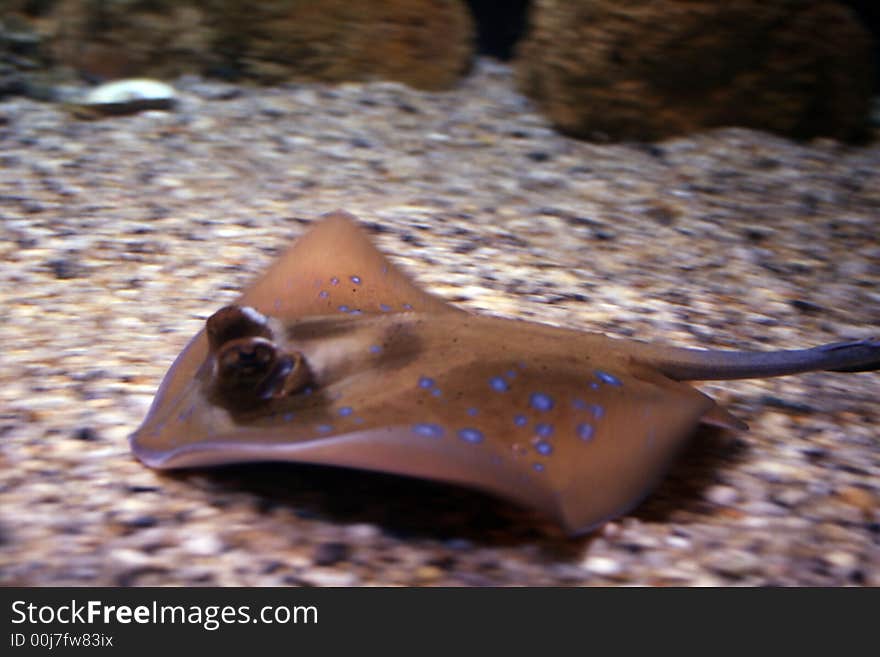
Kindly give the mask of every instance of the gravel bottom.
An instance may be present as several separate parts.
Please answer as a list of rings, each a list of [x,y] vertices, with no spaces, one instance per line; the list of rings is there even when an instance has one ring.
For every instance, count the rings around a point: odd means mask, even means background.
[[[530,512],[470,491],[408,479],[319,467],[268,464],[160,475],[131,457],[126,437],[138,426],[167,367],[192,334],[319,214],[341,207],[362,217],[380,245],[427,288],[469,309],[628,337],[715,348],[793,348],[869,335],[880,327],[880,145],[856,148],[825,140],[799,144],[755,131],[723,129],[656,144],[595,145],[557,135],[514,89],[508,67],[483,60],[457,91],[433,95],[386,83],[254,89],[187,78],[178,81],[178,110],[91,121],[76,120],[59,107],[16,98],[0,102],[0,341],[6,349],[0,362],[0,582],[5,585],[816,585],[880,585],[880,374],[827,374],[700,385],[752,426],[744,437],[703,430],[658,490],[638,509],[587,537],[570,539]]]

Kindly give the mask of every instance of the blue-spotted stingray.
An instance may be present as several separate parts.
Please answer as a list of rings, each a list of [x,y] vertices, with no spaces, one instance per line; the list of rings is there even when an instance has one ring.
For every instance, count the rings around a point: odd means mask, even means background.
[[[214,313],[181,353],[165,377],[144,423],[130,438],[134,454],[148,466],[163,469],[257,461],[292,461],[351,467],[426,478],[475,488],[535,509],[557,521],[568,533],[579,534],[630,510],[653,488],[685,441],[701,422],[740,431],[745,425],[685,381],[776,376],[816,370],[848,372],[880,370],[880,338],[835,343],[805,350],[746,352],[678,348],[469,313],[420,289],[373,246],[352,215],[336,212],[324,216],[234,302]]]

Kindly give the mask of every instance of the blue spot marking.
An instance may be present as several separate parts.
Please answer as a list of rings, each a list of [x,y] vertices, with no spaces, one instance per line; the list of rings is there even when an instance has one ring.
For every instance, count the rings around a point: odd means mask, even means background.
[[[472,407],[467,409],[467,414],[471,416],[475,416],[478,415],[479,411],[477,408]]]
[[[339,284],[339,279],[335,276],[330,279],[330,283],[335,286]]]
[[[545,456],[549,456],[553,452],[553,448],[551,444],[547,442],[543,441],[538,441],[534,446],[536,451],[540,454]]]
[[[372,353],[377,354],[381,352],[383,348],[379,345],[374,345],[376,344],[369,346],[369,351]]]
[[[433,396],[438,397],[442,395],[442,391],[438,388],[436,388],[432,390],[431,393]]]
[[[346,305],[340,305],[338,308],[339,311],[345,313],[349,312],[350,308]]]
[[[596,404],[592,404],[590,409],[595,419],[600,419],[604,416],[605,412],[604,408],[600,405]]]
[[[589,407],[584,400],[577,398],[572,401],[572,406],[574,409],[584,411],[588,409]]]
[[[350,313],[352,315],[359,315],[363,314],[361,310],[359,309],[353,309],[355,310],[351,310]]]
[[[435,385],[435,381],[431,378],[423,376],[421,376],[418,382],[419,387],[426,389],[430,389]]]
[[[545,468],[545,466],[541,463],[534,463],[532,467],[535,471],[539,472],[543,472]]]
[[[489,384],[492,389],[498,392],[505,392],[510,389],[508,384],[501,376],[496,376],[489,379]]]
[[[537,423],[535,426],[535,430],[536,434],[542,437],[546,438],[552,436],[554,430],[553,425],[545,423]]]
[[[528,421],[525,415],[518,414],[514,416],[514,424],[517,426],[525,426]]]
[[[530,406],[536,410],[541,411],[549,411],[553,409],[554,405],[554,401],[552,397],[542,392],[535,392],[530,395]]]
[[[314,391],[314,390],[312,386],[306,386],[302,391],[303,396],[307,396],[311,395]]]
[[[594,436],[594,428],[592,425],[585,423],[579,423],[576,428],[577,437],[586,442],[588,442],[592,440]]]
[[[413,306],[412,305],[408,303],[404,303],[401,307],[405,310],[412,310],[413,308]]]
[[[590,388],[594,390],[598,390],[600,387],[600,385],[599,384],[595,382],[591,382],[589,385]]]
[[[623,384],[618,378],[611,374],[600,370],[595,370],[596,377],[600,379],[600,381],[609,385],[620,386]]]
[[[364,419],[361,417],[355,417],[352,421],[356,424],[362,424],[364,423]]]
[[[358,285],[362,282],[360,277],[356,275],[351,275],[350,279],[354,284]]]
[[[382,312],[387,312],[391,311],[391,307],[388,305],[380,302],[379,307]]]
[[[484,439],[484,434],[480,430],[473,428],[464,428],[458,431],[458,436],[465,441],[474,444],[482,442]]]
[[[338,412],[340,416],[345,417],[350,415],[354,412],[353,411],[352,407],[348,406],[344,406],[344,407],[339,408]]]
[[[516,372],[513,370],[509,370],[506,374],[505,376],[510,379],[512,379],[516,377]]]
[[[444,430],[440,425],[432,423],[417,423],[412,426],[413,433],[422,436],[432,438],[441,438],[444,434]]]
[[[326,424],[320,424],[322,425],[317,425],[316,430],[320,433],[329,433],[333,429],[332,425]]]
[[[287,412],[283,417],[283,418],[285,422],[289,422],[293,420],[295,416],[296,415],[292,412]]]
[[[329,293],[326,291],[323,290],[319,292],[318,296],[321,298],[325,299],[329,297]]]

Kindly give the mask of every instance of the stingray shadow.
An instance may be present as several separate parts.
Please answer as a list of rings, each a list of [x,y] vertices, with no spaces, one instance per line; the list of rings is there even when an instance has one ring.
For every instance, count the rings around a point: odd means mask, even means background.
[[[547,557],[557,561],[569,561],[582,558],[584,548],[596,536],[595,532],[576,537],[568,537],[554,524],[537,513],[482,493],[452,485],[403,476],[330,466],[282,463],[262,463],[224,466],[207,470],[187,470],[167,474],[174,477],[205,477],[221,489],[243,491],[255,497],[257,511],[266,513],[283,506],[301,518],[342,524],[369,523],[381,528],[386,535],[404,540],[466,541],[479,546],[499,546],[536,545]],[[714,482],[713,474],[719,462],[737,458],[744,448],[745,442],[712,429],[701,429],[695,436],[667,476],[642,504],[629,514],[646,522],[664,522],[677,510],[698,508],[703,505],[702,490]]]
[[[457,486],[404,476],[331,466],[284,463],[258,463],[226,466],[198,471],[198,477],[206,477],[220,488],[245,492],[256,497],[256,507],[261,512],[268,512],[283,506],[301,518],[340,524],[370,523],[379,527],[386,535],[405,540],[464,540],[481,545],[505,545],[564,540],[563,534],[551,523],[532,512],[486,494]],[[186,470],[172,476],[195,476],[195,470]]]
[[[670,522],[674,514],[685,512],[705,515],[712,505],[705,500],[704,490],[717,483],[716,472],[722,463],[737,462],[743,460],[748,449],[748,442],[736,435],[715,427],[701,425],[658,485],[642,503],[629,514],[644,522],[659,523]]]

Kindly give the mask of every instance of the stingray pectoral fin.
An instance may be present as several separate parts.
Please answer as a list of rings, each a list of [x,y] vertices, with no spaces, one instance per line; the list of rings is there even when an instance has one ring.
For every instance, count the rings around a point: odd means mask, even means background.
[[[749,428],[747,424],[716,403],[700,418],[700,423],[705,425],[718,427],[735,432],[746,432]]]
[[[629,398],[620,404],[606,404],[606,416],[586,444],[573,444],[566,454],[566,458],[553,465],[557,470],[554,474],[556,493],[555,508],[550,511],[570,534],[582,534],[635,508],[653,489],[667,471],[676,456],[692,435],[703,418],[714,406],[714,402],[686,384],[671,383],[662,387],[662,393],[646,385],[641,389],[631,383]]]
[[[534,509],[555,520],[571,534],[580,534],[633,508],[650,492],[713,402],[689,386],[673,382],[657,385],[629,377],[621,379],[622,385],[603,385],[586,406],[574,408],[560,403],[552,410],[539,412],[550,417],[557,408],[563,415],[554,417],[555,435],[545,440],[529,440],[530,431],[510,421],[510,431],[500,431],[474,443],[471,435],[437,424],[381,424],[362,429],[321,435],[321,425],[295,414],[289,421],[251,426],[236,423],[225,410],[202,401],[179,403],[157,422],[139,429],[131,438],[134,455],[153,468],[166,469],[262,461],[285,461],[349,467],[430,479],[474,488]],[[510,434],[521,432],[526,440],[510,443]]]
[[[263,313],[288,321],[309,316],[355,313],[362,314],[382,314],[413,311],[440,314],[465,314],[462,310],[423,290],[376,249],[366,234],[357,224],[353,215],[342,210],[325,215],[271,264],[269,268],[245,290],[236,303],[253,307]]]
[[[271,264],[265,272],[249,285],[235,303],[239,306],[250,306],[262,313],[290,322],[303,318],[327,315],[343,316],[353,312],[364,315],[385,315],[398,313],[429,312],[435,315],[465,315],[464,311],[423,290],[376,249],[351,214],[340,210],[326,215]],[[185,347],[164,377],[141,429],[162,422],[161,417],[167,415],[169,407],[178,403],[187,387],[206,361],[209,346],[205,330],[201,330]]]
[[[488,453],[471,450],[464,444],[449,439],[414,434],[411,426],[386,426],[327,437],[291,441],[285,439],[287,431],[277,430],[236,428],[223,434],[209,436],[197,441],[172,444],[158,435],[135,435],[132,440],[133,452],[143,463],[157,469],[173,469],[253,462],[280,462],[305,463],[346,467],[428,479],[473,488],[547,512],[551,515],[556,503],[554,493],[539,480],[532,480]]]

